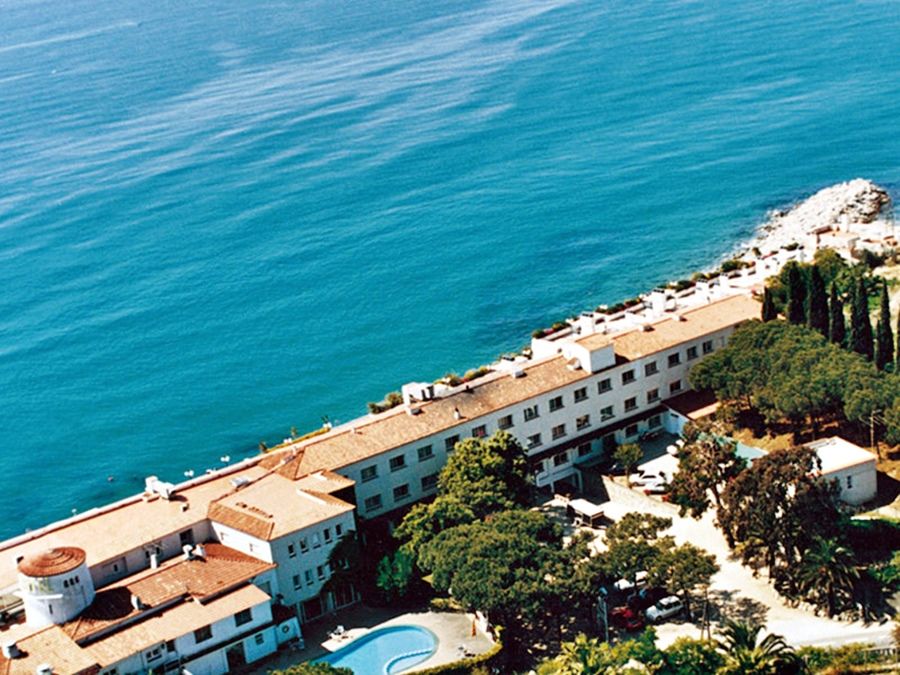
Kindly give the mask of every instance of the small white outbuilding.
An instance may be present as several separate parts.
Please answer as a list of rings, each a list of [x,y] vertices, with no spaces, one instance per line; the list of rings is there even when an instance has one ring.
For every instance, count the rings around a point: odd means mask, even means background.
[[[838,481],[840,488],[840,499],[848,504],[855,505],[862,504],[875,498],[877,491],[876,455],[865,449],[837,436],[808,443],[807,446],[815,450],[821,463],[821,472],[824,477]]]

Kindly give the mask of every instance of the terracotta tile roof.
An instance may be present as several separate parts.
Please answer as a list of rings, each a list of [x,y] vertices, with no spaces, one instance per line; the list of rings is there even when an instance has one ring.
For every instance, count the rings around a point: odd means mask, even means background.
[[[310,474],[303,477],[296,481],[295,485],[299,488],[310,491],[331,494],[355,485],[355,481],[345,477],[335,472],[326,470]]]
[[[63,631],[76,641],[84,641],[138,617],[142,614],[176,601],[191,599],[203,604],[213,597],[248,581],[275,566],[217,543],[204,544],[205,557],[186,560],[182,558],[169,561],[158,569],[145,571],[98,591],[93,602],[80,616],[63,626]],[[131,595],[139,597],[144,608],[140,610],[133,609]]]
[[[75,547],[60,547],[50,549],[42,552],[24,557],[18,564],[18,569],[21,573],[30,577],[48,577],[66,573],[78,568],[86,559],[85,551]]]
[[[209,519],[264,540],[273,540],[324,520],[353,510],[354,506],[324,492],[300,489],[297,483],[276,472],[212,503],[209,508]]]
[[[206,520],[208,503],[234,490],[231,480],[237,476],[246,476],[252,479],[263,475],[267,472],[258,465],[240,468],[211,477],[198,478],[183,486],[179,486],[171,502],[156,496],[147,502],[138,496],[80,517],[56,523],[37,531],[0,543],[0,589],[16,585],[16,562],[18,557],[38,554],[50,548],[74,546],[86,551],[88,565],[92,566],[117,557],[128,551]]]
[[[16,642],[22,654],[19,658],[7,659],[0,654],[0,675],[35,675],[37,667],[42,664],[51,664],[54,674],[63,675],[79,675],[99,672],[99,667],[94,656],[86,652],[73,642],[59,626],[53,625],[38,631]]]
[[[612,341],[616,354],[629,360],[633,360],[680,345],[686,341],[715,332],[749,319],[759,318],[761,304],[748,295],[739,294],[724,298],[696,308],[677,313],[673,316],[650,324],[651,330],[645,331],[637,329],[624,333],[612,335],[596,334],[582,338],[578,343],[593,351],[607,345]],[[675,316],[679,316],[684,320],[677,320]]]
[[[126,627],[85,646],[83,651],[103,667],[114,664],[132,654],[137,653],[164,642],[173,639],[257,605],[269,602],[270,597],[263,591],[250,583],[203,604],[195,601],[185,601],[154,615]]]

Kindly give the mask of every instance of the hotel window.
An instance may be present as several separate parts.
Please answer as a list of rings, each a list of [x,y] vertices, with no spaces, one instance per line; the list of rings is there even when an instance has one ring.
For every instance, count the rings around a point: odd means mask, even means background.
[[[661,426],[662,422],[661,415],[653,415],[648,420],[648,428],[656,428]]]
[[[629,412],[635,410],[637,407],[637,401],[636,397],[632,397],[625,400],[624,405],[625,412]]]
[[[549,406],[550,411],[553,412],[561,409],[564,407],[563,400],[563,396],[558,396],[550,399]]]
[[[568,451],[563,451],[553,456],[553,463],[554,467],[559,467],[569,462]]]
[[[528,445],[527,447],[530,449],[538,447],[542,444],[541,434],[540,433],[529,436],[527,439]]]
[[[318,579],[320,580],[324,580],[326,576],[325,569],[326,568],[322,565],[318,565],[316,569]]]
[[[294,544],[288,544],[287,548],[288,554],[290,558],[295,558],[296,556],[296,550]]]
[[[613,406],[608,406],[600,409],[600,413],[601,417],[601,421],[606,421],[611,419],[615,417],[614,410]]]
[[[486,432],[486,425],[479,425],[479,426],[472,428],[472,438],[483,438],[487,435]]]
[[[711,353],[713,350],[713,344],[712,340],[702,342],[702,350],[704,355]]]
[[[162,647],[158,646],[146,652],[145,655],[147,661],[152,661],[162,657]]]
[[[314,581],[313,580],[312,571],[310,570],[305,570],[304,573],[305,581],[307,585],[313,585]]]
[[[624,371],[621,376],[623,384],[627,384],[631,383],[635,381],[635,374],[633,369],[629,369],[631,370]]]
[[[647,392],[647,399],[648,403],[652,403],[657,401],[660,399],[659,390],[657,389],[652,389]]]
[[[566,434],[565,424],[559,424],[561,425],[554,426],[551,431],[552,439],[556,440],[565,436]]]
[[[695,360],[698,356],[698,350],[697,346],[688,347],[686,354],[688,360]]]
[[[431,444],[418,448],[417,452],[419,461],[421,462],[433,458],[434,456],[433,446]]]
[[[454,435],[445,439],[445,449],[448,453],[453,451],[456,445],[460,439],[459,435]]]
[[[366,498],[364,502],[364,507],[367,512],[372,511],[379,510],[382,506],[382,498],[380,494]]]
[[[325,543],[329,543],[332,541],[332,537],[330,528],[325,528],[323,531],[323,535]]]
[[[302,588],[301,576],[298,573],[297,575],[293,575],[292,579],[293,583],[294,590],[298,590]]]
[[[180,544],[181,546],[194,544],[194,537],[192,529],[188,529],[179,533]]]
[[[680,380],[675,380],[677,381],[673,381],[670,385],[670,392],[673,393],[680,391],[682,388],[682,384]]]
[[[259,633],[254,636],[254,640],[256,645],[263,645],[265,641],[265,637],[264,633]]]
[[[846,488],[848,489],[852,489],[853,485],[852,484],[852,476],[847,476],[846,479]]]
[[[421,479],[422,491],[428,491],[433,489],[437,486],[438,480],[438,473],[434,473],[425,476]]]
[[[631,437],[638,435],[638,424],[632,424],[627,426],[625,430],[625,437]]]
[[[393,497],[395,502],[401,501],[405,499],[409,498],[410,494],[409,484],[403,484],[393,488]]]
[[[337,538],[341,537],[343,531],[342,526],[341,524],[336,524],[335,527],[335,533]]]
[[[505,415],[498,420],[498,425],[499,429],[507,429],[512,428],[514,424],[512,415]]]
[[[306,537],[302,537],[299,541],[300,551],[303,553],[307,553],[309,549],[308,541]]]
[[[590,422],[590,415],[584,415],[576,418],[576,429],[581,430],[590,427],[591,423]]]
[[[578,403],[587,400],[588,396],[588,392],[587,387],[583,387],[578,389],[574,393],[574,399],[575,403]]]
[[[201,628],[197,629],[193,631],[194,641],[198,644],[212,638],[212,629],[210,624]]]
[[[361,470],[361,482],[367,482],[376,478],[377,476],[377,465],[373,465],[365,467]]]
[[[534,419],[539,416],[539,411],[538,406],[536,403],[535,405],[528,407],[524,409],[524,419],[526,422]]]
[[[166,642],[166,651],[172,653],[176,652],[175,642],[174,640],[170,640]],[[111,675],[115,675],[112,673],[108,674]]]
[[[544,461],[542,460],[535,463],[532,470],[533,475],[537,476],[538,475],[545,472],[545,468]]]
[[[401,454],[391,458],[389,462],[390,470],[393,472],[403,469],[406,465],[405,458],[405,454]]]
[[[239,612],[234,615],[235,623],[236,627],[244,625],[252,621],[252,610],[250,607]]]
[[[611,379],[609,378],[604,378],[598,382],[598,393],[602,394],[608,392],[612,390]]]
[[[312,536],[312,544],[313,548],[318,548],[321,546],[321,542],[318,533],[313,533]]]
[[[680,354],[678,353],[673,353],[668,356],[668,366],[671,367],[677,366],[681,363]]]
[[[659,372],[657,363],[654,361],[645,365],[644,369],[647,376],[653,375]]]
[[[577,446],[577,451],[578,457],[583,457],[588,455],[591,453],[592,449],[591,443],[585,443]]]

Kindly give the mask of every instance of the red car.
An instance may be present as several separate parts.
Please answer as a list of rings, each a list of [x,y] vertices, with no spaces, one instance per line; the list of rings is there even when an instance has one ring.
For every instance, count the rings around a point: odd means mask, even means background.
[[[615,608],[609,612],[609,620],[611,625],[617,627],[622,628],[630,632],[638,631],[644,628],[645,624],[644,618],[640,612],[626,606]]]

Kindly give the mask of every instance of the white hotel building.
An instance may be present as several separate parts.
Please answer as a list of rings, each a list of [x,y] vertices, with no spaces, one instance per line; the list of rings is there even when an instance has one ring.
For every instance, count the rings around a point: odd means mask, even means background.
[[[665,401],[686,390],[688,369],[706,354],[722,347],[737,324],[759,315],[759,304],[745,291],[725,286],[699,287],[678,298],[652,293],[646,307],[607,317],[591,313],[560,333],[533,341],[531,358],[498,363],[492,373],[459,387],[407,385],[405,404],[379,415],[369,415],[315,437],[283,445],[269,453],[177,486],[149,478],[142,494],[0,543],[0,640],[3,644],[0,669],[4,673],[100,673],[108,675],[166,671],[210,675],[261,659],[289,640],[302,639],[300,625],[359,598],[354,588],[327,589],[329,554],[338,541],[365,521],[397,519],[410,504],[434,495],[438,473],[458,440],[506,429],[526,446],[538,486],[583,485],[579,467],[616,442],[636,439],[642,431],[671,425]]]

